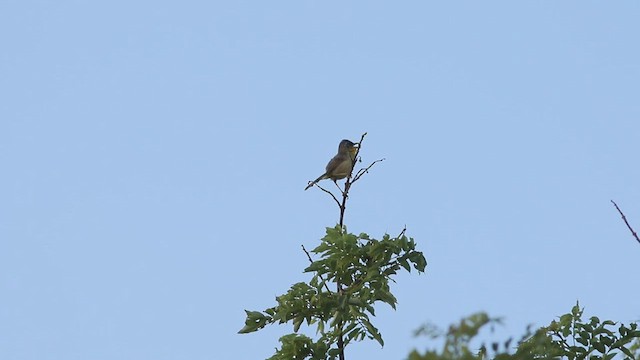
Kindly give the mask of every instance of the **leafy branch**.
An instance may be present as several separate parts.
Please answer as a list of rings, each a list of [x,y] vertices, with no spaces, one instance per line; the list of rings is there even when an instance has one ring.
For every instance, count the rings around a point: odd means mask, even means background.
[[[318,255],[319,259],[312,262],[303,272],[314,274],[308,284],[303,282],[292,285],[286,294],[276,297],[277,305],[262,311],[246,311],[247,317],[245,325],[239,332],[248,333],[256,331],[270,324],[292,322],[293,331],[297,333],[303,324],[316,327],[316,331],[320,336],[317,342],[303,335],[291,334],[280,339],[282,346],[271,359],[309,358],[314,359],[337,359],[344,351],[344,347],[353,341],[359,341],[366,338],[375,340],[381,345],[385,345],[382,336],[369,317],[375,315],[375,303],[384,302],[395,309],[397,300],[390,290],[390,282],[400,269],[424,271],[427,264],[423,254],[415,249],[415,241],[402,233],[399,237],[384,236],[381,240],[374,239],[364,233],[358,235],[346,233],[344,227],[337,226],[326,229],[326,234],[319,245],[308,253]],[[339,282],[341,286],[340,291],[330,291],[326,282]],[[342,349],[338,341],[343,338]]]

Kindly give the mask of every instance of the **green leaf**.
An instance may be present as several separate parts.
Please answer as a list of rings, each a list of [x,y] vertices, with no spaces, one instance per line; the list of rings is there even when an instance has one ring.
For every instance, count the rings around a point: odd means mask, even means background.
[[[318,271],[323,269],[323,264],[320,262],[313,262],[313,263],[303,270],[303,272],[307,273],[310,272],[318,272]]]
[[[620,347],[620,350],[626,354],[629,358],[634,359],[635,359],[634,355],[633,354],[630,350],[625,347]]]
[[[366,304],[364,305],[366,310],[373,316],[375,316],[375,310],[373,306]]]
[[[243,334],[253,332],[259,329],[264,327],[268,321],[272,320],[271,318],[264,315],[263,313],[255,311],[251,311],[245,310],[247,316],[245,322],[245,326],[237,332],[240,334]]]
[[[610,335],[609,333],[610,336],[601,336],[599,337],[599,341],[603,343],[605,346],[609,347],[613,344],[614,340],[614,335],[609,331]]]
[[[572,308],[571,313],[573,316],[579,318],[581,316],[582,312],[579,306],[579,305],[578,301],[575,306]]]
[[[384,342],[377,328],[375,328],[368,320],[364,320],[362,321],[366,328],[370,336],[377,341],[382,346],[384,346]]]
[[[561,316],[559,322],[562,327],[563,327],[567,326],[571,324],[573,318],[571,314],[565,314]]]
[[[414,266],[419,272],[423,272],[427,265],[427,262],[422,252],[419,252],[415,251],[410,254],[409,259],[413,262]]]
[[[580,347],[574,346],[570,346],[569,349],[572,353],[577,355],[585,353],[586,351],[585,349]]]
[[[605,353],[605,347],[603,343],[599,341],[595,340],[594,342],[593,340],[591,345],[598,351],[603,354]]]
[[[303,322],[304,318],[302,317],[297,317],[293,319],[293,326],[294,332],[298,332],[298,331],[300,327]]]
[[[378,299],[388,304],[395,310],[396,308],[397,299],[388,291],[381,289],[376,292]]]
[[[411,272],[411,268],[407,260],[403,258],[398,260],[399,264],[406,270],[409,272]]]
[[[246,325],[238,331],[238,334],[244,334],[253,332],[257,331],[257,327],[254,325]]]

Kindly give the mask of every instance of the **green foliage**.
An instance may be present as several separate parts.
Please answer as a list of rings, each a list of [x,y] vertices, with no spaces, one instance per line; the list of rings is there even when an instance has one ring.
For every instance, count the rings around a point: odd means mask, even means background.
[[[600,359],[609,360],[621,353],[628,358],[637,359],[639,353],[634,354],[628,346],[640,338],[640,332],[637,323],[631,323],[628,327],[623,324],[618,325],[610,320],[600,321],[599,317],[593,316],[586,322],[582,321],[583,310],[576,304],[570,313],[562,315],[558,321],[554,320],[550,325],[545,328],[552,341],[557,347],[561,355],[571,360],[578,359]]]
[[[276,354],[266,360],[278,360],[303,359],[308,358],[312,360],[323,360],[327,358],[326,353],[327,355],[328,349],[326,343],[322,341],[315,342],[307,336],[296,334],[289,334],[280,338],[281,345],[281,349],[277,350]],[[293,353],[297,357],[291,357]],[[329,358],[335,359],[335,355]]]
[[[587,359],[610,360],[622,355],[625,359],[640,359],[640,333],[635,322],[628,326],[618,325],[611,320],[602,321],[593,315],[586,323],[582,319],[583,311],[577,303],[570,313],[564,314],[558,319],[532,333],[529,328],[523,337],[518,341],[515,349],[511,347],[513,339],[502,342],[494,342],[489,345],[483,344],[476,349],[470,348],[470,343],[483,327],[495,323],[499,323],[499,319],[492,319],[482,312],[461,320],[460,325],[451,326],[446,334],[442,335],[427,327],[419,330],[417,334],[427,334],[433,337],[445,337],[444,346],[441,351],[429,350],[422,354],[415,350],[410,353],[408,360],[482,360],[486,359],[507,360],[557,359],[580,360]]]
[[[251,333],[273,323],[292,323],[293,331],[297,333],[303,323],[316,328],[317,340],[298,334],[289,334],[280,338],[281,346],[270,360],[289,359],[336,359],[340,351],[339,338],[343,341],[342,348],[353,341],[360,341],[366,338],[375,340],[382,346],[384,342],[382,336],[376,327],[370,322],[370,316],[375,316],[374,305],[378,302],[383,302],[395,309],[397,301],[389,286],[393,276],[403,269],[410,272],[413,267],[419,272],[423,272],[427,264],[423,254],[415,249],[415,240],[404,235],[404,231],[395,238],[385,234],[381,240],[374,239],[363,233],[359,235],[347,233],[345,227],[326,228],[326,234],[319,245],[310,252],[319,256],[319,260],[313,261],[304,271],[313,274],[310,282],[293,284],[286,294],[276,297],[277,305],[261,312],[255,311],[246,311],[247,316],[244,327],[238,333]]]
[[[423,355],[415,350],[410,353],[408,360],[470,360],[483,359],[480,350],[472,350],[470,343],[486,325],[500,324],[500,319],[495,318],[491,318],[485,313],[480,312],[469,316],[461,320],[459,324],[451,325],[446,333],[443,334],[433,326],[424,326],[416,331],[416,335],[427,335],[432,338],[444,337],[444,347],[440,352],[433,350],[428,350]]]

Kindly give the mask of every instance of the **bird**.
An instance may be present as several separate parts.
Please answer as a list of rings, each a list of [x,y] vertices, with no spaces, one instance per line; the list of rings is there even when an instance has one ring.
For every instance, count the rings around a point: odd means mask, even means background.
[[[356,155],[358,148],[358,144],[346,139],[344,139],[339,143],[338,152],[326,165],[325,172],[315,180],[309,183],[305,189],[305,191],[321,180],[326,179],[332,179],[337,186],[337,180],[343,179],[350,175],[354,165]]]

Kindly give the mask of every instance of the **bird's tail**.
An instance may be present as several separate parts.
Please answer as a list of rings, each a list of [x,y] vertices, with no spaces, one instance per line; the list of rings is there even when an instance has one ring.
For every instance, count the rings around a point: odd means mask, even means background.
[[[321,180],[325,178],[326,174],[324,174],[320,176],[315,180],[309,183],[305,189],[304,188],[305,192],[307,190]]]

